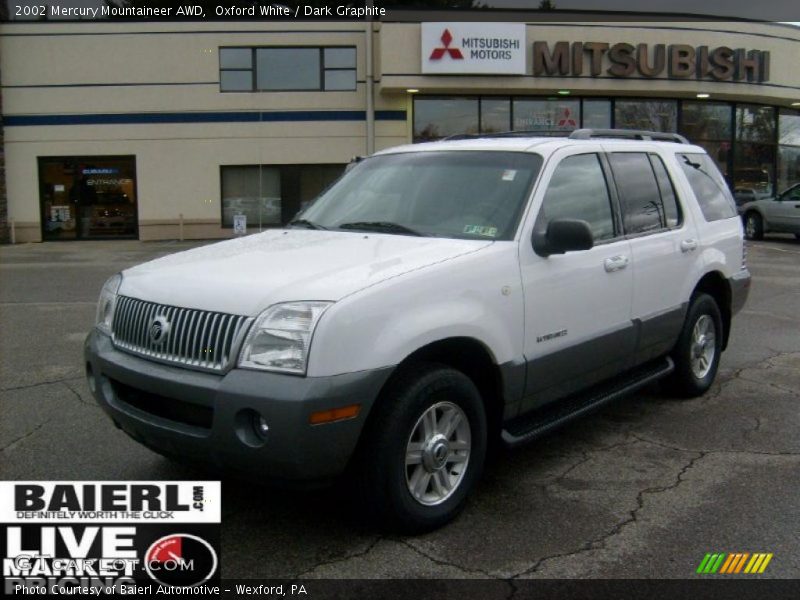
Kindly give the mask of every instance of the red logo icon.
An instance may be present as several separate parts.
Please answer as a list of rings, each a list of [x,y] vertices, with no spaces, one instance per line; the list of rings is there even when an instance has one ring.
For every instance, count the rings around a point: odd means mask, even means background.
[[[571,112],[568,108],[565,108],[563,118],[558,121],[558,126],[561,127],[568,126],[577,127],[577,123],[574,119],[570,118]]]
[[[440,39],[443,43],[443,47],[435,48],[432,52],[429,58],[431,60],[439,60],[447,53],[453,59],[464,59],[462,52],[458,49],[449,47],[453,39],[451,34],[448,29],[445,29]]]

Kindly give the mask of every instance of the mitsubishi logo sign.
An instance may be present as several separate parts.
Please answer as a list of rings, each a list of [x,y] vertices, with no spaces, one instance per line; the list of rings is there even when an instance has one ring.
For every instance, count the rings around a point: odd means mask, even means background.
[[[523,23],[485,23],[453,22],[451,23],[421,23],[421,73],[426,74],[475,74],[498,75],[522,75],[526,73],[526,29]]]
[[[447,53],[452,59],[463,60],[463,55],[459,49],[455,48],[450,48],[450,45],[453,39],[449,29],[445,29],[440,39],[444,47],[435,48],[430,55],[430,60],[439,60]]]
[[[558,122],[558,127],[577,127],[576,121],[570,116],[571,112],[568,108],[564,108],[563,116]]]

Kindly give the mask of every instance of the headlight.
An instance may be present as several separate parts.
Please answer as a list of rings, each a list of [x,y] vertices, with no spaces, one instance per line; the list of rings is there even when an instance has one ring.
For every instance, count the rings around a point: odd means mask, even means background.
[[[114,275],[105,282],[101,291],[97,307],[96,318],[96,328],[110,336],[117,296],[117,292],[122,282],[122,275],[118,273]]]
[[[259,315],[245,340],[237,366],[248,368],[282,372],[304,375],[306,371],[308,353],[314,329],[320,317],[332,302],[292,302],[271,306]]]

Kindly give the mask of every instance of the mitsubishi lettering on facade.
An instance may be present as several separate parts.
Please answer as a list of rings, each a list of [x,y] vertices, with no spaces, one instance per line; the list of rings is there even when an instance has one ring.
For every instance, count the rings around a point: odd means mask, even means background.
[[[770,52],[741,48],[700,46],[696,47],[685,44],[653,44],[641,43],[635,46],[629,43],[585,42],[574,42],[560,41],[552,44],[542,41],[533,41],[533,76],[586,76],[597,77],[609,75],[622,78],[635,77],[679,79],[710,79],[720,81],[739,81],[757,83],[769,81]]]
[[[451,23],[421,23],[421,69],[423,74],[473,74],[524,75],[526,70],[526,37],[524,24],[506,23],[474,23],[455,22]]]

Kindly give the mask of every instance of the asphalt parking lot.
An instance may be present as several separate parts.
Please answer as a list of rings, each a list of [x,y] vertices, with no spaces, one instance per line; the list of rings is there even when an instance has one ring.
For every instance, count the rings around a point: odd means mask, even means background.
[[[691,578],[706,552],[769,552],[775,555],[763,577],[791,578],[800,576],[800,294],[800,240],[776,237],[748,246],[753,285],[749,303],[736,320],[716,385],[704,397],[684,402],[667,397],[655,386],[521,450],[501,453],[490,465],[463,515],[451,525],[422,537],[404,538],[379,535],[352,518],[342,507],[338,491],[306,492],[278,491],[232,480],[223,481],[222,570],[224,578],[400,577]],[[0,247],[0,479],[159,480],[205,478],[207,474],[174,464],[138,445],[114,428],[96,405],[83,378],[82,341],[93,323],[96,297],[104,280],[116,270],[194,245],[190,243],[120,241],[34,244]]]

